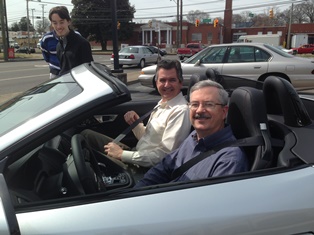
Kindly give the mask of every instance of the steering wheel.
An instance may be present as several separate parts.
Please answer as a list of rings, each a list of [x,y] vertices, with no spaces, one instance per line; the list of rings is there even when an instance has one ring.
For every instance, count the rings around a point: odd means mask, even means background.
[[[100,170],[98,163],[94,155],[92,150],[84,138],[81,134],[77,134],[72,137],[71,142],[73,158],[78,177],[83,189],[86,194],[90,193],[94,193],[106,190],[105,185],[102,179],[104,175]]]

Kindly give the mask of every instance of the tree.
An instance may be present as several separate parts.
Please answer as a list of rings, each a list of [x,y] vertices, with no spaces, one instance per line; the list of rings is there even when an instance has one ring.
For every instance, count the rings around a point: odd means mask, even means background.
[[[18,26],[20,31],[28,31],[27,26],[27,17],[22,17],[20,21],[19,23],[18,21]],[[29,19],[28,18],[29,30],[30,31],[34,31],[34,28]]]
[[[306,8],[305,3],[300,4],[294,5],[293,10],[293,19],[292,17],[293,21],[291,22],[295,23],[299,23],[308,22],[308,18],[305,12],[306,11],[305,6]],[[290,9],[291,11],[291,6]]]
[[[111,13],[111,8],[110,4],[111,0],[92,0],[88,1],[82,0],[71,0],[74,7],[71,13],[72,19],[72,25],[80,32],[82,36],[90,40],[94,40],[101,43],[102,50],[107,50],[107,41],[112,40],[113,30],[112,32],[113,27],[117,27],[117,25],[113,25]],[[120,23],[120,28],[118,32],[118,40],[124,40],[128,39],[132,36],[134,25],[132,21],[135,11],[134,6],[130,6],[129,0],[116,0],[117,8],[117,19]]]
[[[302,10],[304,15],[307,19],[308,20],[306,22],[310,23],[314,23],[314,0],[307,0],[307,1],[300,4],[298,5],[300,5],[300,9]]]
[[[36,29],[39,34],[43,34],[48,31],[49,31],[50,22],[48,18],[44,18],[44,21],[40,20],[36,21]]]
[[[13,23],[12,22],[10,30],[15,32],[19,31],[19,26],[17,22]]]
[[[198,19],[202,22],[203,19],[207,19],[209,18],[209,14],[198,10],[195,11],[191,10],[193,11],[189,11],[187,17],[186,15],[187,20],[189,23],[193,23],[194,25],[195,20]]]

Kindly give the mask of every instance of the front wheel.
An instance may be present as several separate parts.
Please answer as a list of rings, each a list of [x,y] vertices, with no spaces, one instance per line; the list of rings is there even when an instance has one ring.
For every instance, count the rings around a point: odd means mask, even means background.
[[[142,58],[139,64],[139,67],[142,68],[146,67],[145,66],[145,60],[143,59]]]

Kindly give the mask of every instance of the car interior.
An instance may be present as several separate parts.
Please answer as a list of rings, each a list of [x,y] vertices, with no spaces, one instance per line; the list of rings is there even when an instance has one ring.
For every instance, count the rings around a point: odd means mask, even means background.
[[[123,114],[131,108],[140,114],[144,114],[155,106],[158,101],[152,101],[140,102],[132,101],[109,108],[102,112],[96,112],[67,130],[63,130],[57,135],[26,154],[18,160],[9,165],[4,173],[11,195],[11,200],[15,206],[22,206],[29,203],[41,202],[47,200],[63,199],[97,193],[103,193],[107,195],[131,191],[136,182],[133,174],[107,157],[102,153],[91,148],[80,134],[81,131],[87,128],[103,133],[113,137],[118,136],[127,126],[123,119]],[[230,124],[237,139],[242,140],[242,147],[248,156],[250,164],[250,171],[238,175],[243,178],[251,177],[250,174],[256,172],[264,172],[270,169],[278,171],[290,169],[304,165],[310,161],[310,154],[306,152],[304,146],[309,143],[299,142],[297,137],[306,131],[304,127],[313,130],[312,117],[306,109],[307,104],[302,101],[290,83],[281,78],[275,77],[268,77],[264,83],[243,81],[244,86],[231,76],[223,76],[210,68],[205,74],[198,74],[192,75],[189,88],[199,80],[211,79],[223,85],[230,95],[228,116],[226,122]],[[138,190],[136,192],[149,189],[160,190],[174,186],[188,187],[192,182],[180,182],[166,185],[152,186]],[[136,146],[136,140],[131,131],[122,142],[129,146]],[[215,179],[205,179],[199,182],[210,185]],[[231,180],[229,176],[224,176],[225,181]],[[313,138],[313,131],[308,136]],[[301,160],[300,156],[304,156]]]

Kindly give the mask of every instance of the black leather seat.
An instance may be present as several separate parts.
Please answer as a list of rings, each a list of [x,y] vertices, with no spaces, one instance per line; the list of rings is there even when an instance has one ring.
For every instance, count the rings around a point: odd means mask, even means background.
[[[251,87],[241,87],[234,90],[230,98],[228,115],[226,122],[230,124],[234,134],[237,139],[241,139],[251,137],[262,137],[262,144],[255,146],[249,146],[243,147],[249,160],[251,171],[266,168],[272,166],[273,162],[273,158],[271,142],[267,117],[265,101],[262,91]]]
[[[296,127],[300,127],[310,125],[312,122],[310,117],[305,107],[296,91],[290,82],[280,77],[270,76],[264,82],[263,86],[263,90],[266,100],[267,114],[283,115],[284,123],[289,126]]]
[[[202,80],[206,80],[208,79],[206,75],[204,74],[193,74],[192,76],[191,74],[189,85],[187,91],[187,93],[186,98],[189,103],[190,100],[190,90],[193,85]]]
[[[202,80],[206,80],[209,79],[219,83],[224,87],[224,82],[222,76],[220,76],[219,72],[216,71],[216,70],[209,68],[208,68],[205,73],[206,74],[195,74],[191,75],[189,84],[187,92],[187,96],[186,98],[188,102],[190,97],[189,95],[191,87],[196,83]]]

